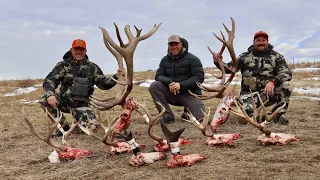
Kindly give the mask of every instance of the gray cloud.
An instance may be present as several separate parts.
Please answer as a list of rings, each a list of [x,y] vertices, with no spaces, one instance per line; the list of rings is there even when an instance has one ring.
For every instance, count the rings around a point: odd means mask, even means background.
[[[80,38],[87,40],[89,59],[98,64],[105,73],[110,74],[115,72],[117,68],[116,60],[107,50],[104,45],[101,31],[98,26],[104,27],[116,40],[113,22],[116,22],[120,29],[122,37],[126,41],[123,29],[127,23],[131,25],[131,29],[134,33],[133,24],[143,29],[142,34],[151,30],[154,24],[162,22],[161,28],[151,37],[139,43],[134,56],[134,70],[139,71],[157,68],[160,60],[166,53],[167,46],[166,41],[168,36],[172,34],[178,34],[187,39],[190,45],[189,51],[201,58],[204,67],[213,67],[212,58],[206,47],[208,46],[216,52],[220,49],[221,43],[213,36],[212,32],[219,34],[219,30],[223,30],[222,22],[231,27],[230,19],[231,15],[236,21],[236,37],[234,44],[236,54],[242,53],[252,44],[253,34],[260,29],[269,33],[271,44],[290,61],[293,57],[298,61],[309,61],[313,60],[312,56],[320,54],[320,33],[320,26],[318,9],[320,2],[316,0],[307,1],[297,0],[284,0],[280,1],[274,0],[262,1],[245,0],[240,2],[229,0],[222,2],[206,0],[196,2],[191,0],[164,0],[158,1],[136,0],[103,1],[97,0],[88,1],[84,0],[60,0],[50,1],[34,0],[30,1],[18,0],[0,2],[0,18],[1,60],[0,79],[44,78],[58,61],[62,61],[62,56],[70,47],[73,39]],[[229,61],[227,52],[224,52],[225,61]]]

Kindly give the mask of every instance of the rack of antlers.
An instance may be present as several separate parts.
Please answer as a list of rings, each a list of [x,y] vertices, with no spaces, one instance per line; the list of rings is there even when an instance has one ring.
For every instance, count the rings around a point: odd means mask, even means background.
[[[188,114],[189,120],[184,120],[194,125],[201,131],[203,135],[208,137],[206,143],[207,145],[216,146],[232,145],[232,141],[237,139],[241,136],[237,133],[233,134],[214,134],[219,126],[224,123],[228,119],[229,115],[229,108],[233,103],[233,96],[229,94],[224,96],[224,92],[230,84],[235,76],[238,66],[236,57],[235,52],[233,46],[233,41],[235,37],[235,22],[233,18],[231,18],[232,26],[231,32],[224,23],[223,25],[228,34],[228,40],[226,40],[224,34],[220,31],[222,38],[213,33],[218,40],[222,42],[222,46],[219,53],[218,63],[220,67],[221,71],[221,75],[219,76],[214,75],[216,78],[221,79],[219,85],[216,87],[208,87],[202,84],[198,83],[197,85],[204,91],[209,93],[202,95],[193,94],[189,91],[192,95],[199,99],[204,100],[215,98],[221,99],[211,122],[210,127],[211,133],[206,132],[208,124],[210,112],[209,107],[206,111],[208,112],[203,112],[205,116],[203,122],[201,123],[189,112]],[[233,65],[231,68],[223,63],[221,56],[227,46],[228,50],[232,60]],[[231,74],[226,81],[226,71]],[[208,47],[208,49],[213,56],[213,51]]]
[[[70,130],[66,132],[60,130],[63,134],[62,141],[62,146],[52,142],[51,135],[54,129],[58,127],[62,114],[57,108],[57,117],[53,117],[46,109],[46,114],[49,119],[48,129],[48,133],[45,138],[38,134],[27,116],[23,107],[23,118],[29,129],[35,136],[56,149],[59,159],[65,159],[72,160],[78,157],[92,155],[91,150],[83,150],[72,148],[66,141],[66,137],[74,129],[78,127],[87,134],[100,141],[111,148],[109,153],[113,154],[127,152],[133,152],[132,157],[127,161],[131,165],[137,167],[167,158],[165,152],[171,152],[171,156],[167,163],[168,167],[189,166],[198,161],[205,159],[206,157],[199,154],[194,154],[182,156],[180,153],[180,147],[194,142],[194,140],[185,140],[179,137],[185,129],[183,128],[173,132],[161,121],[161,128],[165,138],[160,137],[153,132],[153,128],[159,119],[164,116],[165,111],[164,107],[158,102],[157,103],[162,107],[162,111],[153,117],[144,103],[139,103],[131,98],[127,99],[133,87],[133,55],[139,42],[148,38],[157,31],[161,24],[155,25],[148,33],[141,35],[142,30],[134,26],[136,30],[136,36],[132,35],[129,24],[124,30],[129,42],[124,44],[120,35],[117,25],[114,23],[118,40],[120,45],[116,44],[105,29],[101,27],[104,42],[107,49],[111,52],[118,62],[119,69],[124,69],[123,60],[126,66],[126,75],[122,75],[117,79],[112,79],[120,85],[120,89],[114,97],[101,98],[94,96],[90,97],[90,104],[97,110],[96,114],[98,122],[103,129],[103,135],[99,135],[98,132],[91,130],[90,125],[93,121],[88,117],[89,126],[85,127],[75,120],[73,120]],[[188,120],[184,119],[198,128],[204,136],[209,137],[206,141],[206,145],[217,146],[232,145],[232,141],[241,137],[238,133],[230,134],[215,134],[219,126],[228,120],[230,111],[231,112],[246,119],[251,124],[259,129],[264,134],[258,137],[261,144],[272,144],[283,145],[289,141],[298,140],[298,137],[289,134],[273,133],[265,127],[285,105],[278,108],[275,112],[270,115],[266,112],[265,103],[258,94],[259,101],[261,105],[258,107],[252,102],[254,111],[253,116],[249,117],[238,100],[232,94],[223,94],[235,76],[238,66],[233,44],[235,36],[235,21],[231,17],[232,27],[231,31],[223,24],[224,27],[228,34],[227,41],[221,31],[222,38],[213,33],[216,38],[223,43],[219,53],[221,56],[226,47],[232,59],[232,66],[230,67],[223,63],[220,55],[218,61],[221,71],[221,76],[214,76],[220,80],[218,87],[208,87],[200,83],[196,84],[207,94],[201,95],[191,94],[197,98],[204,100],[216,98],[220,99],[220,103],[217,107],[216,111],[210,124],[210,132],[207,132],[207,127],[209,123],[210,107],[203,112],[204,116],[203,122],[201,122],[194,117],[191,112],[187,112]],[[126,133],[121,133],[128,128],[131,123],[131,114],[135,109],[147,121],[147,134],[158,143],[153,147],[156,152],[148,153],[141,152],[141,146],[136,141],[136,137],[132,137],[132,132]],[[111,120],[107,117],[108,125],[104,125],[102,118],[101,111],[108,110],[117,105],[122,106],[122,113]],[[266,117],[266,121],[259,123],[255,120],[261,113]],[[121,136],[125,141],[123,142],[113,141],[116,135]],[[231,74],[226,81],[226,72]],[[213,53],[208,46],[209,51],[213,56]],[[252,98],[253,100],[253,93],[251,93]]]
[[[234,100],[236,107],[233,107],[229,106],[231,110],[231,112],[246,119],[248,122],[265,134],[260,135],[257,139],[262,145],[274,144],[279,145],[284,145],[289,142],[299,140],[299,137],[291,134],[279,133],[274,133],[267,129],[266,130],[267,125],[271,123],[273,119],[279,112],[279,111],[285,107],[286,103],[283,103],[283,105],[277,108],[273,113],[269,115],[266,109],[265,104],[269,101],[263,102],[262,100],[259,93],[256,93],[260,104],[259,108],[254,102],[254,95],[255,94],[250,91],[252,100],[253,112],[253,113],[252,117],[248,116],[248,115],[243,107],[239,101],[235,99]],[[265,121],[261,122],[263,116],[265,117]],[[256,121],[259,116],[259,122]]]
[[[24,108],[22,110],[24,122],[26,123],[28,127],[26,127],[24,123],[23,123],[22,124],[27,128],[38,138],[43,141],[50,146],[55,148],[55,152],[57,152],[57,156],[49,156],[50,163],[51,162],[52,162],[56,163],[62,161],[68,161],[73,160],[80,157],[87,156],[92,156],[93,154],[91,150],[84,149],[72,148],[70,144],[65,141],[66,136],[72,132],[78,125],[79,127],[79,122],[73,121],[71,126],[69,130],[67,132],[63,133],[62,141],[62,145],[58,145],[52,141],[51,135],[53,131],[58,125],[62,117],[62,112],[58,110],[57,111],[57,117],[53,117],[48,111],[46,108],[46,116],[49,118],[48,123],[48,132],[46,136],[44,137],[39,134],[35,129],[33,125],[27,116],[27,115]]]
[[[102,31],[103,35],[103,39],[106,47],[115,57],[118,63],[119,69],[124,69],[123,64],[123,59],[125,63],[127,68],[126,76],[120,76],[118,80],[113,79],[119,84],[123,86],[119,92],[117,93],[115,97],[99,98],[94,96],[90,97],[91,103],[93,106],[100,110],[107,110],[117,105],[123,105],[125,102],[125,100],[130,93],[133,87],[133,56],[136,48],[139,42],[148,38],[154,34],[158,29],[160,27],[161,23],[157,25],[155,24],[152,30],[145,34],[141,36],[142,29],[138,29],[135,25],[136,32],[136,36],[133,36],[129,25],[126,25],[124,30],[126,35],[128,39],[128,43],[124,44],[120,35],[119,30],[116,24],[114,23],[116,30],[117,36],[120,46],[115,43],[112,39],[107,31],[103,27],[99,27]]]

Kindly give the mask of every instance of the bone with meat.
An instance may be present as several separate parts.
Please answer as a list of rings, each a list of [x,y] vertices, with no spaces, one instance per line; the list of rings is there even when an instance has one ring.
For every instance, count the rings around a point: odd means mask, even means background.
[[[297,136],[292,134],[278,133],[271,133],[269,137],[264,134],[260,135],[257,139],[260,143],[260,144],[265,145],[277,145],[281,146],[285,145],[289,142],[296,141],[300,140],[300,137]]]
[[[119,133],[127,142],[131,147],[133,153],[132,157],[128,160],[128,162],[131,166],[138,167],[139,167],[145,164],[150,164],[156,161],[161,160],[166,158],[166,154],[162,153],[163,152],[158,152],[144,153],[140,152],[139,145],[140,144],[136,143],[135,139],[132,135],[132,134],[131,130],[128,135],[126,135]]]
[[[213,133],[216,133],[216,131],[219,126],[227,121],[229,117],[230,113],[230,109],[229,107],[234,104],[233,100],[233,96],[231,95],[225,95],[221,100],[216,110],[210,125],[210,128]]]
[[[170,158],[167,163],[167,165],[169,168],[173,168],[181,166],[190,166],[199,161],[206,159],[206,156],[203,156],[199,154],[181,155],[180,150],[180,148],[178,140],[181,135],[185,129],[183,128],[174,132],[171,132],[166,125],[162,122],[161,123],[161,128],[168,142],[169,142],[171,154],[172,154]]]
[[[118,123],[113,131],[112,135],[114,138],[115,134],[122,132],[122,131],[127,129],[131,123],[131,114],[133,110],[137,108],[137,106],[134,101],[133,98],[129,98],[122,106],[122,112],[119,118],[121,118],[120,119],[119,123]]]
[[[206,157],[199,154],[195,154],[187,155],[183,156],[179,154],[172,154],[172,155],[168,161],[167,164],[168,167],[173,168],[181,166],[190,166],[197,162],[202,160],[207,158]]]
[[[233,140],[236,140],[240,138],[241,137],[240,134],[236,133],[232,133],[234,134],[214,134],[213,137],[209,137],[206,141],[205,144],[212,146],[221,146],[219,147],[227,145],[229,146],[233,145]]]

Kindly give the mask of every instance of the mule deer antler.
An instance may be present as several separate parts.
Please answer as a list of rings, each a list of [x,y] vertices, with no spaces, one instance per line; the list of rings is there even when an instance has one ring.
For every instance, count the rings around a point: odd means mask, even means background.
[[[28,128],[31,132],[33,134],[41,140],[48,144],[48,145],[53,147],[57,149],[59,151],[66,151],[66,147],[61,146],[54,144],[51,140],[51,136],[53,131],[57,126],[59,124],[62,117],[62,112],[59,110],[57,110],[57,117],[53,117],[48,111],[46,107],[46,114],[54,123],[53,125],[49,120],[48,123],[48,135],[47,133],[46,137],[43,137],[36,132],[25,111],[23,106],[22,112],[24,121],[25,121],[29,128]],[[79,123],[72,123],[72,125],[70,129],[66,132],[65,131],[65,136],[69,134],[78,124]],[[63,138],[63,143],[65,143],[64,139]]]
[[[160,107],[161,105],[162,110],[159,114],[155,116],[151,116],[151,115],[147,107],[146,106],[145,102],[142,104],[139,103],[135,101],[136,105],[137,104],[144,110],[145,114],[139,111],[138,112],[145,117],[146,117],[148,125],[148,135],[153,139],[161,143],[163,142],[163,138],[158,136],[154,134],[153,135],[152,129],[156,122],[163,116],[165,112],[165,108],[163,106],[160,102],[156,102]]]
[[[124,30],[128,38],[128,43],[124,44],[121,38],[117,25],[114,23],[116,30],[118,41],[119,39],[120,46],[115,43],[112,39],[107,31],[103,27],[99,27],[102,31],[105,45],[108,50],[114,55],[118,62],[119,68],[123,69],[123,58],[125,62],[127,69],[127,77],[124,76],[120,79],[115,81],[120,84],[124,86],[115,97],[111,98],[101,99],[94,96],[90,97],[91,103],[93,106],[100,110],[107,110],[117,105],[121,105],[124,101],[131,91],[133,86],[133,56],[136,48],[139,42],[148,38],[154,34],[158,29],[160,27],[161,23],[157,25],[155,24],[152,30],[145,34],[140,37],[142,29],[139,30],[136,26],[134,26],[137,33],[135,37],[133,35],[130,29],[130,25],[126,25]]]
[[[190,93],[199,99],[204,100],[214,98],[222,98],[225,90],[229,85],[234,77],[238,67],[237,60],[234,50],[233,45],[233,41],[235,37],[235,22],[233,18],[231,17],[232,26],[232,30],[231,31],[227,28],[225,24],[223,24],[224,27],[228,34],[228,40],[225,40],[225,38],[222,32],[223,31],[220,31],[222,38],[213,33],[215,37],[223,43],[223,44],[219,53],[220,55],[218,59],[218,64],[220,65],[221,73],[222,73],[220,77],[215,76],[220,79],[221,79],[221,81],[218,87],[207,87],[199,83],[196,84],[203,90],[209,92],[216,92],[215,94],[209,95],[198,95],[194,94],[189,91]],[[226,47],[227,47],[232,60],[233,66],[234,67],[229,67],[225,64],[222,61],[222,60],[221,56],[225,48]],[[225,78],[226,68],[231,74],[226,82]],[[214,54],[210,48],[208,47],[209,50],[212,55]]]
[[[236,108],[229,106],[232,113],[233,113],[244,118],[251,124],[258,128],[261,131],[267,135],[265,136],[270,136],[271,132],[270,130],[265,129],[265,126],[272,121],[274,117],[278,114],[279,111],[285,107],[286,103],[279,107],[270,115],[268,115],[265,105],[268,101],[264,102],[262,100],[259,93],[257,93],[258,98],[261,105],[258,107],[255,105],[253,94],[250,89],[253,109],[253,113],[252,117],[249,117],[245,110],[238,100],[234,98],[234,101],[237,108]],[[266,120],[264,122],[260,123],[259,124],[256,120],[262,109],[263,111],[263,115],[264,115]],[[261,117],[260,115],[260,119],[261,121]]]
[[[72,123],[68,131],[64,131],[64,130],[60,124],[60,123],[57,124],[57,128],[59,129],[62,134],[62,144],[69,144],[66,142],[66,138],[75,128],[75,127],[79,125],[80,121],[78,122],[74,119],[72,122]],[[48,113],[48,117],[52,120],[53,123],[56,123],[57,119],[53,117],[50,113]],[[72,110],[70,108],[70,114],[72,114]],[[55,109],[58,111],[60,111],[57,108]],[[60,114],[62,114],[61,111]],[[46,111],[47,113],[47,108]]]
[[[108,126],[105,126],[102,121],[100,111],[98,111],[98,114],[100,114],[96,117],[100,125],[105,131],[105,133],[103,137],[101,137],[91,130],[90,127],[85,127],[81,125],[79,125],[80,129],[87,134],[97,139],[105,144],[109,146],[112,146],[117,147],[117,143],[112,141],[109,139],[109,135],[111,134],[118,123],[119,123],[120,119],[119,117],[116,117],[110,122],[108,118]],[[90,124],[92,120],[90,118],[89,120],[88,114],[87,116],[89,123]]]

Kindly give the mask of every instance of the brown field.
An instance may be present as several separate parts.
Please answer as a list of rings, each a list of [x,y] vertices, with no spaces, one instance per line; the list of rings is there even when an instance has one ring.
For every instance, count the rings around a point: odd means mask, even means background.
[[[130,153],[112,156],[108,153],[109,148],[97,140],[84,134],[75,133],[68,137],[68,142],[75,147],[91,149],[95,155],[89,158],[85,157],[69,162],[57,164],[51,164],[45,159],[54,149],[35,137],[20,123],[22,118],[21,110],[23,105],[39,133],[45,135],[47,131],[45,114],[37,103],[23,104],[19,99],[36,100],[42,92],[40,88],[29,94],[11,97],[0,97],[1,120],[0,127],[1,134],[0,139],[0,179],[135,179],[257,179],[319,179],[320,175],[320,105],[319,101],[292,100],[286,117],[290,122],[289,126],[273,125],[270,129],[275,132],[291,133],[299,136],[301,140],[282,146],[261,146],[256,139],[261,134],[258,130],[240,118],[232,114],[227,122],[218,129],[218,133],[240,133],[243,137],[235,141],[233,147],[210,147],[204,144],[206,138],[202,136],[201,132],[191,125],[180,120],[180,116],[183,110],[181,107],[173,107],[176,117],[176,122],[168,127],[174,130],[185,127],[182,137],[186,139],[200,139],[199,142],[181,147],[181,155],[198,153],[208,158],[189,167],[181,167],[173,169],[168,169],[166,163],[168,158],[150,165],[137,168],[129,166],[127,160],[131,157]],[[132,123],[128,130],[136,132],[142,130],[137,139],[137,143],[147,145],[143,152],[151,152],[155,141],[148,137],[146,130],[146,124],[143,119],[138,113],[134,112],[132,116]],[[144,99],[152,114],[157,112],[146,87],[135,86],[129,97],[133,97],[138,101]],[[38,80],[28,80],[24,83],[15,81],[0,82],[2,89],[1,94],[12,91],[12,87],[19,87],[42,83]],[[309,77],[319,77],[319,73],[295,73],[292,81],[295,87],[305,83],[300,83],[301,79]],[[154,71],[135,73],[134,80],[153,79]],[[206,106],[211,108],[210,121],[220,100],[213,99],[205,101]],[[112,96],[117,90],[117,86],[109,91],[95,90],[95,96]],[[120,107],[116,107],[111,110],[104,112],[112,116],[120,113]],[[163,135],[158,124],[153,129],[159,135]],[[227,89],[239,95],[237,87]],[[315,84],[319,86],[319,81],[309,82]],[[71,116],[67,114],[67,118],[71,121]],[[206,69],[207,73],[213,69]],[[61,142],[59,137],[56,141]],[[294,92],[293,96],[298,96]]]

